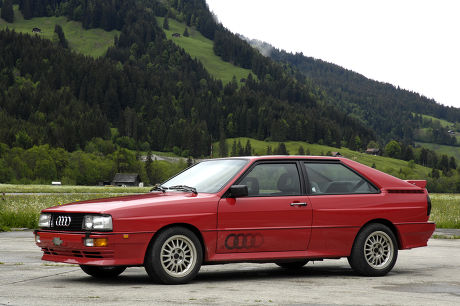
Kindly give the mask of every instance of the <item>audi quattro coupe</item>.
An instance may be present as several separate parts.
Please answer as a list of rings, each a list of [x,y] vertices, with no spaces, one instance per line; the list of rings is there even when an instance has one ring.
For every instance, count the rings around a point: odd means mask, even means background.
[[[346,257],[352,268],[359,274],[367,276],[384,276],[395,266],[399,250],[425,246],[436,225],[428,220],[431,208],[430,198],[425,187],[427,181],[404,181],[345,158],[298,156],[265,156],[216,159],[202,161],[173,177],[161,185],[155,186],[150,193],[113,198],[86,201],[43,209],[39,219],[39,229],[35,231],[36,244],[43,250],[43,260],[76,264],[89,275],[100,278],[115,277],[131,266],[143,266],[153,281],[169,284],[185,283],[195,278],[202,264],[242,262],[272,262],[286,269],[300,268],[309,261]]]

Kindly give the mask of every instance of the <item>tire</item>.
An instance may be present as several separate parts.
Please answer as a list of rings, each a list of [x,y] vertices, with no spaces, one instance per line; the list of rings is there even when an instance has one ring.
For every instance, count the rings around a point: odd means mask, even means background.
[[[161,232],[151,244],[147,252],[144,266],[151,279],[157,282],[168,284],[183,284],[189,282],[196,276],[200,269],[203,258],[203,253],[201,243],[195,234],[191,231],[182,227],[172,227]]]
[[[308,260],[298,260],[300,261],[282,262],[276,262],[276,264],[282,268],[291,270],[298,269],[304,266],[304,265],[308,263]]]
[[[127,268],[124,266],[96,266],[84,265],[80,265],[80,268],[87,274],[96,278],[105,279],[114,278],[120,275]]]
[[[396,262],[398,254],[398,245],[394,233],[385,225],[378,223],[374,223],[368,225],[359,232],[356,238],[348,261],[353,270],[359,274],[365,276],[383,276],[393,269]]]

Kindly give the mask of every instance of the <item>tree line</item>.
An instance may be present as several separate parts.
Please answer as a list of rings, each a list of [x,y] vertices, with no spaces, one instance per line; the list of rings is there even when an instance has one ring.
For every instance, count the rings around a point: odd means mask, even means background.
[[[415,148],[395,140],[391,140],[380,150],[379,155],[387,156],[393,158],[408,161],[407,166],[396,169],[392,168],[378,169],[402,179],[423,179],[427,180],[427,189],[431,192],[460,192],[460,168],[455,157],[444,154],[437,154],[435,151],[420,147]],[[260,154],[269,155],[311,155],[310,148],[300,145],[296,151],[288,151],[286,147],[285,143],[281,142],[274,146],[267,145],[265,152],[255,152],[249,139],[244,143],[236,139],[229,145],[225,139],[220,139],[218,145],[217,152],[217,156],[221,157],[234,156],[248,156]],[[432,169],[426,176],[422,177],[414,171],[416,163]],[[371,141],[366,147],[378,150],[379,146],[375,141]],[[332,152],[329,151],[318,154],[322,156],[332,156]],[[377,168],[375,161],[371,167]]]
[[[250,45],[265,51],[271,59],[292,67],[293,73],[301,72],[308,81],[318,85],[324,90],[328,102],[341,107],[346,112],[357,118],[368,127],[374,130],[382,143],[395,139],[412,144],[417,137],[416,131],[423,127],[420,115],[413,114],[424,114],[454,122],[459,121],[460,115],[460,109],[441,105],[435,101],[417,93],[401,89],[390,84],[371,80],[360,74],[346,69],[337,65],[297,53],[293,54],[275,48],[270,45],[253,39]],[[444,129],[437,129],[438,133],[431,138],[433,142],[441,144],[455,144],[455,137],[448,135]]]
[[[64,184],[71,185],[95,185],[103,183],[110,183],[116,173],[138,173],[145,184],[154,184],[163,182],[168,178],[187,167],[187,163],[183,161],[176,163],[170,163],[163,161],[152,160],[150,153],[146,162],[140,161],[140,152],[127,149],[115,144],[110,140],[105,140],[101,138],[95,138],[82,150],[69,152],[61,148],[54,148],[46,144],[25,149],[18,147],[11,148],[4,143],[0,143],[0,183],[27,184],[33,183],[38,184],[49,184],[53,181],[60,181]]]

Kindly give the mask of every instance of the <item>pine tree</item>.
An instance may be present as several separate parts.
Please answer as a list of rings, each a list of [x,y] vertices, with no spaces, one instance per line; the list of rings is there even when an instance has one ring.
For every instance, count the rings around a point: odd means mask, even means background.
[[[243,146],[241,144],[240,140],[238,140],[237,145],[237,155],[240,156],[244,156],[245,154],[245,152]]]
[[[284,143],[282,141],[275,150],[275,154],[278,155],[289,155],[289,152],[288,152],[286,147]]]
[[[231,156],[237,156],[237,147],[236,140],[234,140],[232,146]]]
[[[252,156],[252,148],[251,144],[249,140],[248,139],[245,147],[244,150],[244,155],[247,156]]]
[[[266,153],[266,155],[272,155],[273,153],[271,146],[267,146]]]
[[[305,155],[305,152],[303,146],[299,146],[298,153],[298,155]]]
[[[225,135],[223,134],[222,136],[222,133],[219,142],[219,156],[222,157],[227,157],[228,155],[228,146],[226,142]]]
[[[1,17],[1,18],[10,23],[13,23],[14,21],[14,13],[12,4],[12,0],[5,0],[2,6],[0,15]]]
[[[188,28],[186,27],[183,33],[184,38],[185,37],[189,37],[189,35]]]
[[[169,24],[168,17],[165,17],[163,23],[163,29],[169,30]]]
[[[60,46],[64,48],[68,48],[68,43],[66,39],[62,28],[60,25],[57,24],[56,23],[54,32],[57,34],[58,38],[58,42]]]
[[[22,11],[21,9],[23,15],[26,20],[33,18],[32,11],[30,0],[24,0],[23,2],[23,6]]]

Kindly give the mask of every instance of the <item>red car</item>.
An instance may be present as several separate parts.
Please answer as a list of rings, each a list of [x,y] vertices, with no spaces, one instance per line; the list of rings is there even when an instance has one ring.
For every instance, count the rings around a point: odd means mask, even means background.
[[[404,181],[345,158],[298,156],[266,156],[217,159],[202,161],[155,188],[148,194],[87,201],[48,208],[42,211],[39,221],[39,230],[35,231],[36,243],[43,251],[43,260],[78,264],[84,272],[95,277],[115,277],[131,266],[144,266],[148,274],[153,280],[168,284],[187,283],[196,276],[202,264],[241,262],[273,262],[284,268],[300,268],[309,261],[347,257],[352,268],[361,275],[382,276],[388,273],[395,264],[399,250],[425,246],[436,226],[428,220],[432,206],[423,181]]]

